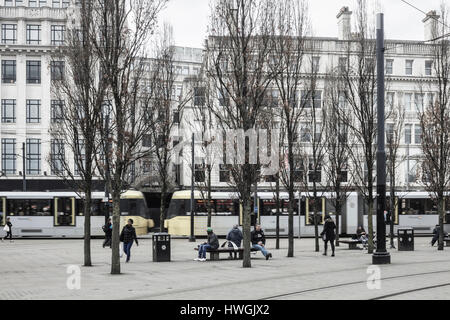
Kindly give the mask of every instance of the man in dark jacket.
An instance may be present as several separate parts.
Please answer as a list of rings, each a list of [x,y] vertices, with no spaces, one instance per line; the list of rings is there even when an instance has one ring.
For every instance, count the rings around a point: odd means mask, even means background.
[[[208,249],[213,249],[215,250],[219,248],[219,241],[212,228],[208,227],[207,230],[208,235],[207,238],[207,242],[200,245],[198,249],[199,255],[198,253],[198,258],[194,259],[195,261],[199,261],[203,262],[206,261],[206,253]]]
[[[324,245],[325,251],[323,255],[327,256],[327,248],[328,242],[330,242],[332,250],[332,257],[336,256],[335,255],[335,247],[334,242],[336,237],[336,233],[335,232],[336,226],[333,220],[329,214],[325,218],[325,222],[323,232],[322,230],[321,236],[325,239],[323,239],[325,243]]]
[[[226,238],[229,242],[228,245],[228,247],[233,247],[233,243],[232,245],[233,242],[235,246],[239,248],[241,246],[242,238],[243,240],[243,235],[241,231],[238,226],[239,225],[234,225],[233,228],[228,234]],[[234,258],[233,257],[232,253],[230,251],[230,259]],[[234,257],[236,260],[237,256],[237,252],[234,253]]]
[[[266,259],[267,260],[272,257],[272,254],[265,249],[265,243],[266,241],[264,233],[260,225],[256,225],[254,230],[251,232],[251,236],[252,248],[262,252],[262,253]]]
[[[131,249],[133,242],[134,241],[135,241],[137,246],[139,245],[138,242],[135,229],[132,225],[133,225],[133,220],[129,218],[127,225],[125,225],[121,233],[120,237],[120,241],[122,241],[123,242],[124,252],[127,256],[126,262],[128,263],[130,259],[131,255]]]
[[[108,219],[107,223],[103,226],[103,230],[105,233],[105,240],[103,244],[103,248],[105,248],[105,246],[109,246],[111,249],[112,235],[112,227],[111,218],[108,218]]]

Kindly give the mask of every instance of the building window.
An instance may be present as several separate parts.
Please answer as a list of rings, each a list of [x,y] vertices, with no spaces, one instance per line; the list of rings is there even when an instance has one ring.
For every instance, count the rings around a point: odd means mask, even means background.
[[[346,72],[347,68],[347,58],[345,57],[339,57],[338,62],[338,66],[339,72],[344,73]]]
[[[65,159],[64,142],[61,140],[52,140],[51,143],[51,156],[50,154],[51,162],[51,170],[53,175],[62,174],[64,171],[64,157]]]
[[[424,94],[417,94],[416,92],[415,97],[415,102],[416,110],[419,112],[423,112],[424,108]]]
[[[393,73],[393,61],[395,60],[391,59],[387,59],[386,62],[386,74],[388,75],[392,75]]]
[[[28,175],[39,175],[41,170],[41,140],[39,139],[27,139],[26,146],[26,153],[27,157],[26,164],[26,171]]]
[[[70,4],[69,0],[62,0],[62,8],[65,8],[69,7],[69,2]]]
[[[406,60],[405,67],[405,74],[408,75],[412,75],[413,73],[413,60]]]
[[[195,164],[195,182],[199,182],[201,183],[205,182],[205,172],[206,168],[205,164]]]
[[[27,100],[26,105],[26,109],[27,123],[40,123],[40,104],[41,104],[40,100]]]
[[[318,163],[315,169],[314,166],[315,165],[313,159],[310,159],[309,166],[309,168],[308,179],[310,183],[314,182],[319,183],[321,182],[321,165],[319,164]]]
[[[27,44],[40,44],[41,40],[41,26],[39,25],[27,25],[27,30],[26,28],[27,36]]]
[[[206,102],[206,96],[205,98],[206,88],[204,87],[198,87],[194,88],[194,105],[197,106],[204,106]]]
[[[63,80],[64,78],[65,62],[63,61],[52,61],[51,64],[51,80],[54,81]]]
[[[51,44],[54,45],[64,45],[65,37],[65,26],[61,25],[52,25],[51,28]]]
[[[75,153],[74,156],[74,174],[78,176],[84,171],[86,158],[85,146],[85,142],[84,140],[80,140],[78,144],[78,149]]]
[[[219,167],[219,178],[221,183],[229,183],[230,181],[230,171],[227,165],[223,164],[220,164]]]
[[[303,182],[304,180],[304,178],[305,170],[303,161],[301,157],[296,157],[294,161],[294,169],[293,167],[294,175],[294,182]]]
[[[316,90],[313,95],[310,91],[302,91],[302,106],[304,106],[304,108],[311,108],[311,101],[315,109],[316,108],[321,108],[322,98],[322,91],[318,91]]]
[[[388,110],[392,110],[394,106],[394,102],[395,94],[394,92],[387,92],[386,97],[386,109]]]
[[[405,144],[411,144],[412,140],[412,125],[410,124],[406,124],[405,127]]]
[[[415,124],[415,144],[422,144],[422,128],[420,124]]]
[[[52,100],[51,103],[51,121],[52,123],[56,123],[60,122],[64,120],[64,100]]]
[[[416,160],[409,160],[409,173],[408,170],[408,166],[405,167],[406,171],[406,182],[409,183],[414,183],[417,181],[418,163]]]
[[[52,0],[52,7],[55,8],[60,8],[60,0]]]
[[[428,108],[432,108],[434,105],[434,94],[432,93],[428,93],[427,96],[427,103],[426,107]]]
[[[311,142],[312,139],[311,130],[310,126],[307,124],[302,124],[300,130],[300,141],[304,143],[308,143]]]
[[[16,157],[15,148],[16,140],[14,139],[2,139],[2,172],[7,175],[10,174],[16,174]]]
[[[41,82],[41,62],[39,61],[28,61],[26,62],[27,76],[27,83],[30,84],[40,84]]]
[[[413,109],[412,105],[413,99],[412,100],[413,94],[411,93],[405,93],[404,96],[404,100],[405,110],[411,112],[413,111]]]
[[[317,57],[312,57],[312,72],[315,73],[319,73],[320,67],[320,57],[319,57],[315,56]]]
[[[393,144],[394,142],[394,124],[389,123],[389,124],[386,125],[386,142],[389,144]]]
[[[431,76],[432,74],[432,69],[433,61],[429,60],[427,61],[425,61],[425,75],[427,76]]]
[[[5,83],[15,83],[16,81],[16,61],[14,60],[2,60],[2,82]]]
[[[147,134],[148,135],[143,135],[142,144],[143,147],[150,148],[152,146],[151,142],[152,140],[151,135]]]
[[[17,40],[17,25],[15,24],[2,24],[2,43],[5,44],[15,44]]]
[[[16,119],[15,116],[15,112],[16,100],[10,99],[3,99],[2,102],[2,109],[1,113],[2,117],[2,123],[15,123]]]
[[[219,105],[222,106],[228,106],[230,102],[230,99],[227,93],[222,93],[222,91],[220,90],[218,91],[218,95]]]

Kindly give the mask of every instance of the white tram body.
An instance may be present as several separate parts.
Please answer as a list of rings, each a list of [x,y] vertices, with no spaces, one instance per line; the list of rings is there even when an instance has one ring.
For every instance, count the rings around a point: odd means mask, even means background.
[[[85,217],[83,213],[83,201],[78,193],[72,192],[0,192],[0,225],[4,226],[6,217],[9,217],[13,227],[13,237],[30,238],[47,238],[51,237],[60,238],[84,238],[84,229]],[[127,218],[133,218],[138,234],[148,234],[148,228],[153,227],[153,220],[149,219],[144,197],[141,192],[130,190],[123,193],[121,197],[121,226]],[[102,227],[105,223],[105,216],[110,216],[111,210],[105,213],[104,192],[92,192],[91,231],[92,236],[103,236]],[[0,233],[4,232],[2,227]]]
[[[414,227],[416,234],[430,234],[439,220],[436,207],[427,192],[414,192],[404,193],[398,192],[396,196],[397,209],[393,211],[394,227],[395,233],[399,227]],[[314,236],[314,216],[318,220],[320,233],[324,220],[325,213],[331,214],[335,220],[334,211],[331,200],[335,195],[331,193],[319,193],[317,198],[313,198],[313,193],[300,193],[295,194],[296,204],[294,210],[294,236],[309,237]],[[234,192],[211,192],[211,198],[212,216],[211,225],[215,233],[221,236],[225,236],[234,224],[242,225],[242,207],[239,202],[239,195]],[[188,236],[190,232],[190,206],[191,192],[187,190],[175,192],[170,203],[165,226],[171,235],[180,236]],[[350,192],[347,197],[340,220],[339,231],[341,235],[354,235],[358,226],[363,225],[367,230],[368,222],[367,208],[361,195],[355,192]],[[257,214],[252,218],[259,220],[267,236],[274,236],[276,232],[276,224],[277,218],[274,192],[257,192],[258,199]],[[194,221],[194,232],[196,236],[204,236],[207,225],[207,207],[205,203],[206,195],[196,190],[194,194],[196,209]],[[279,218],[280,230],[280,235],[287,236],[288,232],[288,196],[287,192],[280,192],[281,205]],[[445,231],[450,232],[450,200],[445,221]],[[376,200],[374,205],[373,226],[376,231]],[[320,208],[316,215],[314,211],[316,207]],[[315,204],[314,201],[319,201],[319,205]]]

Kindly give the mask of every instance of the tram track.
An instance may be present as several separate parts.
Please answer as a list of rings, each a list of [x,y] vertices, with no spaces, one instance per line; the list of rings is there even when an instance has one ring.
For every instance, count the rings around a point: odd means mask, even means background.
[[[300,295],[308,293],[321,291],[331,289],[362,284],[366,284],[367,280],[363,281],[358,281],[350,282],[327,286],[317,288],[313,288],[304,290],[271,296],[262,298],[257,300],[272,300],[281,298],[285,298],[291,296]],[[415,292],[428,290],[436,288],[450,286],[450,283],[439,284],[439,285],[423,287],[414,289],[407,290],[396,293],[389,294],[369,299],[370,300],[381,300],[397,296]],[[381,279],[382,281],[399,279],[413,277],[424,276],[428,275],[450,273],[450,270],[441,270],[443,271],[438,271],[419,273],[403,275],[387,277]]]

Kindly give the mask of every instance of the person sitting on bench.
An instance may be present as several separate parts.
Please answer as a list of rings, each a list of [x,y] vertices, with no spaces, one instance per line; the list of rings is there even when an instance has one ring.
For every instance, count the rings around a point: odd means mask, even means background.
[[[226,240],[228,240],[228,247],[234,247],[233,244],[238,248],[240,248],[243,237],[243,235],[238,225],[234,225],[232,230],[227,234]],[[233,259],[233,255],[231,251],[230,254],[229,259]],[[237,259],[237,252],[234,252],[234,259]]]
[[[206,261],[206,253],[208,249],[218,250],[219,246],[219,241],[212,228],[208,227],[207,230],[208,235],[207,238],[207,242],[203,243],[204,244],[199,245],[198,252],[198,258],[194,259],[194,261],[199,261],[203,262]]]
[[[272,254],[265,249],[265,242],[266,242],[264,233],[260,225],[256,225],[254,230],[251,232],[251,236],[252,248],[262,252],[262,253],[266,259],[267,260],[272,257]]]
[[[368,238],[365,229],[364,230],[363,226],[359,226],[356,233],[357,233],[357,239],[360,240],[364,247],[365,248],[367,248],[368,244]]]

